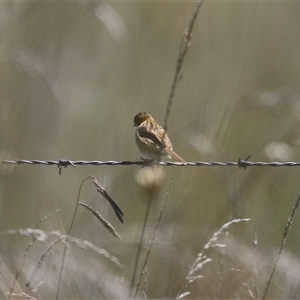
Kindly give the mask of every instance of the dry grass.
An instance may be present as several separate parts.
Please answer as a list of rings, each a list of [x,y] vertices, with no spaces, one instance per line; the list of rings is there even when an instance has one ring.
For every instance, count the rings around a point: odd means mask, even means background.
[[[293,3],[205,2],[202,6],[184,2],[150,2],[134,2],[90,3],[1,3],[1,57],[0,146],[1,159],[34,159],[137,160],[139,155],[134,143],[133,116],[140,111],[148,111],[167,128],[174,147],[187,161],[236,161],[249,155],[253,161],[299,161],[300,130],[299,51],[299,4]],[[140,168],[136,166],[80,166],[64,169],[61,176],[51,167],[27,165],[2,165],[0,169],[1,190],[0,225],[0,298],[19,299],[127,299],[132,297],[154,299],[236,298],[241,299],[297,298],[300,284],[299,273],[300,266],[297,210],[299,197],[298,167],[274,168],[185,167],[177,168],[173,179],[174,168]],[[99,194],[87,184],[79,184],[91,174]]]

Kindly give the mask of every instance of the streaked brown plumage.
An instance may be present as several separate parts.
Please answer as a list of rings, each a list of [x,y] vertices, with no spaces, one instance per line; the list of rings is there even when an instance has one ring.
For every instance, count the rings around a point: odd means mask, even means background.
[[[145,112],[139,112],[134,118],[134,126],[137,127],[135,133],[136,143],[143,157],[149,160],[160,161],[163,156],[168,156],[177,162],[186,163],[180,156],[173,151],[172,144],[165,131],[153,118],[151,115]]]

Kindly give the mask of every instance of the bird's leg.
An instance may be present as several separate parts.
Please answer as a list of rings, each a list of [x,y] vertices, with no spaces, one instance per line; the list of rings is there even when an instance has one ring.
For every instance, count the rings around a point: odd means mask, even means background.
[[[144,166],[143,164],[142,168],[147,167],[151,167],[155,168],[154,167],[156,163],[157,162],[153,159],[148,159],[142,158],[140,159],[144,162]]]

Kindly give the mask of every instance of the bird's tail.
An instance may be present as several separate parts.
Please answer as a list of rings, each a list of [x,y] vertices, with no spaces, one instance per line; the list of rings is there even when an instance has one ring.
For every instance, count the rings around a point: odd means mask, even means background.
[[[178,154],[173,151],[169,149],[166,149],[166,150],[168,154],[175,162],[179,162],[185,165],[187,164],[184,159],[179,156]]]

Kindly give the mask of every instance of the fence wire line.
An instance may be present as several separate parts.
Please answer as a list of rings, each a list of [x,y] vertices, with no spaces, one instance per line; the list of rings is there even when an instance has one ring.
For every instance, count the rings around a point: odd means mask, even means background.
[[[195,161],[187,162],[186,165],[177,162],[167,161],[157,162],[156,164],[163,166],[178,166],[182,167],[191,166],[237,166],[240,168],[244,168],[254,166],[266,167],[267,166],[273,167],[294,166],[300,166],[300,162],[253,162],[241,159],[235,162],[233,161]],[[87,161],[85,160],[73,161],[65,159],[61,159],[57,161],[51,160],[0,160],[0,164],[33,164],[52,165],[56,165],[61,168],[63,167],[81,165],[110,165],[108,166],[123,165],[127,166],[130,165],[136,165],[145,166],[148,164],[144,161]]]

